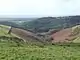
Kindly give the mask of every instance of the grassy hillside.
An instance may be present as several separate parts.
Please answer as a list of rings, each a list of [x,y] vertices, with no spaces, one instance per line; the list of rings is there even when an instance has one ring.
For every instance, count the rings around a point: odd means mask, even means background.
[[[0,26],[0,36],[8,36],[10,37],[13,36],[8,34],[9,28],[9,26],[1,25]]]
[[[11,35],[7,34],[8,30],[7,28],[9,28],[9,26],[0,25],[0,60],[80,60],[80,52],[79,54],[80,50],[80,45],[77,45],[77,44],[73,46],[74,45],[67,45],[63,46],[61,45],[62,46],[58,45],[33,45],[21,42],[21,40],[17,38],[16,39],[14,34]]]
[[[72,27],[72,36],[77,36],[73,39],[73,43],[80,43],[80,25],[75,25],[77,26]]]
[[[8,34],[8,33],[10,26],[0,25],[0,45],[3,44],[2,46],[4,46],[5,45],[6,46],[7,45],[11,46],[9,45],[15,45],[13,46],[17,45],[15,46],[20,45],[18,44],[23,42],[23,40],[19,38],[14,34],[12,33],[13,34]],[[7,43],[8,44],[6,44],[6,43]],[[9,44],[9,43],[10,43],[11,44]]]
[[[17,28],[13,28],[12,26],[11,34],[8,34],[8,32],[10,28],[10,26],[2,25],[0,25],[0,38],[7,38],[12,39],[15,41],[17,40],[14,40],[15,39],[17,39],[21,41],[21,40],[27,43],[28,44],[38,44],[42,42],[43,41],[39,40],[37,36],[35,36],[35,34],[25,30]],[[19,41],[18,40],[18,42],[19,42]]]
[[[9,42],[5,42],[5,43],[4,45],[1,41],[0,46],[0,60],[54,60],[52,59],[57,60],[80,60],[80,55],[79,50],[80,52],[80,46],[56,46],[58,45],[50,46],[51,45],[42,47],[40,45],[40,47],[35,45],[31,46],[32,45],[18,46],[14,46],[15,44],[8,45],[11,44]]]

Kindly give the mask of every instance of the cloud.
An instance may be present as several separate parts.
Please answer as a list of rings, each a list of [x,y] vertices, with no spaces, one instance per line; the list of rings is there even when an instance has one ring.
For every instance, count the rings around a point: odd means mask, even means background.
[[[72,15],[79,15],[80,13],[80,2],[79,4],[80,0],[0,0],[0,15],[24,15],[31,16],[29,15],[34,16],[57,16]]]
[[[60,3],[58,3],[59,6],[57,6],[58,8],[54,10],[56,10],[55,13],[56,11],[55,15],[58,16],[71,15],[79,15],[80,13],[80,2],[79,4],[80,0],[63,0],[65,1],[61,0],[63,1],[59,0]],[[61,1],[62,2],[60,2],[60,1]]]

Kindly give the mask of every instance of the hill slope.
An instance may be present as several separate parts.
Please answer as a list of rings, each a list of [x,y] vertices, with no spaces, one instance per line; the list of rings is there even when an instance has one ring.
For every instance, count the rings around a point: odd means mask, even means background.
[[[29,43],[31,40],[31,44],[33,42],[35,42],[45,43],[42,39],[35,34],[26,30],[21,29],[17,28],[12,28],[12,33],[16,34],[18,36],[24,40],[24,41]]]
[[[7,34],[9,26],[0,25],[0,60],[54,60],[52,59],[59,60],[80,60],[79,55],[80,57],[80,52],[79,54],[80,50],[80,45],[78,45],[74,46],[74,47],[69,45],[67,46],[63,46],[53,45],[55,46],[50,45],[40,46],[32,45],[28,44],[30,45],[24,43],[24,46],[22,42],[19,41],[23,41],[21,39],[17,38],[17,36],[13,34],[9,35],[11,34]],[[21,29],[17,29],[18,31],[16,33],[21,30],[22,31]]]
[[[15,28],[12,27],[12,29],[11,29],[11,34],[8,34],[8,32],[10,28],[10,26],[6,26],[6,25],[0,25],[0,38],[6,38],[7,39],[9,38],[9,39],[14,39],[15,41],[17,40],[21,40],[17,42],[19,42],[22,41],[28,43],[28,44],[41,44],[45,42],[43,40],[41,40],[42,39],[37,36],[34,33],[24,30],[23,29]],[[15,39],[17,39],[15,40]]]
[[[66,16],[64,17],[45,17],[39,18],[29,22],[26,22],[22,23],[23,27],[32,31],[36,33],[37,32],[47,32],[51,29],[58,29],[69,28],[78,24],[80,24],[80,16]]]
[[[54,43],[57,42],[55,43],[59,42],[57,43],[62,42],[64,43],[69,42],[67,43],[71,42],[76,43],[80,43],[80,25],[77,25],[71,28],[63,29],[57,32],[52,34],[51,37],[52,35],[53,41],[52,42]]]
[[[14,34],[12,33],[13,34],[8,34],[8,33],[10,26],[0,25],[0,45],[3,46],[18,46],[22,44],[23,42],[23,40],[19,38]]]

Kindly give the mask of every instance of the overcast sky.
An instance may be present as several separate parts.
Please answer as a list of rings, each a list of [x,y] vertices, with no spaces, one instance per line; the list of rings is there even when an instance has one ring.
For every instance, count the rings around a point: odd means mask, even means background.
[[[25,17],[27,17],[25,16],[30,17],[34,17],[49,16],[60,16],[75,15],[80,15],[80,0],[0,0],[0,16],[5,16],[6,18],[7,15],[11,17],[10,15],[15,15],[13,16],[17,15],[17,17],[22,17],[20,16]]]

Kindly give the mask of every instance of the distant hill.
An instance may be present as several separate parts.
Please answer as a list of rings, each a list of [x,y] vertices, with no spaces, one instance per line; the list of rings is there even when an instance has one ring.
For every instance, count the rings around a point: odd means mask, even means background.
[[[23,29],[31,31],[35,33],[39,32],[37,33],[48,32],[50,30],[54,29],[55,30],[59,30],[72,27],[73,26],[80,24],[80,16],[66,16],[62,17],[49,17],[35,18],[0,18],[1,22],[0,20],[0,24],[8,25],[11,26]]]
[[[47,32],[51,29],[60,29],[58,30],[65,28],[67,28],[80,24],[80,16],[67,16],[63,17],[44,17],[36,19],[32,21],[27,22],[23,22],[22,24],[24,28],[29,29],[34,32]]]
[[[33,31],[34,32],[48,32],[50,28],[51,29],[54,29],[52,28],[57,29],[58,27],[62,27],[64,22],[65,21],[57,19],[54,17],[42,17],[44,18],[39,18],[33,21],[28,22],[24,22],[23,25],[26,29],[29,29]]]

